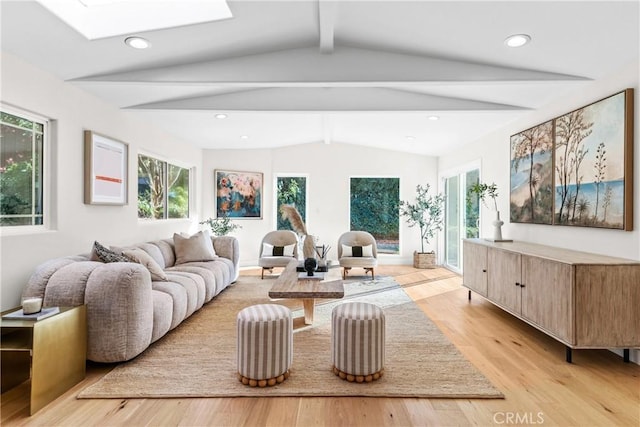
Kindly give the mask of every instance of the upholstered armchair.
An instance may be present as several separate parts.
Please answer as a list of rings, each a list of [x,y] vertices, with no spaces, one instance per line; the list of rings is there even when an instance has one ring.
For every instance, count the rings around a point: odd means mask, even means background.
[[[341,235],[338,241],[338,253],[339,263],[343,270],[343,280],[351,268],[356,267],[365,269],[365,274],[370,272],[373,280],[374,276],[374,270],[377,265],[377,245],[375,239],[370,233],[363,231],[350,231]]]
[[[298,259],[298,240],[297,236],[293,231],[287,230],[278,230],[267,233],[261,241],[260,250],[259,266],[262,267],[261,276],[263,280],[265,269],[272,273],[274,267],[286,267],[291,259]]]

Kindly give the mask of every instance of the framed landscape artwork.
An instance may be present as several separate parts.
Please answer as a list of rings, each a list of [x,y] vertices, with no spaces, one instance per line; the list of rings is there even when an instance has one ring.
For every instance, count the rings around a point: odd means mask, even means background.
[[[516,223],[552,224],[553,218],[553,121],[551,120],[511,136],[510,140],[511,150],[510,173],[510,221]]]
[[[555,139],[555,200],[554,223],[562,225],[594,227],[629,230],[633,229],[632,217],[633,193],[633,88],[621,92],[571,112],[555,119],[554,123]]]
[[[262,218],[262,208],[263,174],[258,172],[242,172],[238,171],[214,170],[216,194],[216,213],[217,217],[229,217],[237,219],[246,218],[253,218],[258,219]]]
[[[91,131],[84,131],[85,164],[84,204],[127,205],[127,190],[128,144],[110,138]]]

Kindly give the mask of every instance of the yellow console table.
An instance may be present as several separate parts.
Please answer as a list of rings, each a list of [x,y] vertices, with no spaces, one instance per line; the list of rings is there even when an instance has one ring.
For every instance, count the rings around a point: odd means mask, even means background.
[[[3,393],[31,378],[30,385],[30,414],[33,414],[83,379],[86,371],[86,341],[87,337],[86,316],[86,306],[60,308],[59,314],[37,321],[31,320],[0,319],[1,333],[0,345],[1,369],[1,385]],[[4,315],[17,309],[12,309],[2,313]]]

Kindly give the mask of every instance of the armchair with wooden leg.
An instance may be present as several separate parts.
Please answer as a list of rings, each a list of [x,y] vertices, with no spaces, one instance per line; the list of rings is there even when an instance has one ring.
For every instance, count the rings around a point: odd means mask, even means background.
[[[278,230],[267,233],[261,241],[260,250],[259,266],[262,267],[261,278],[264,279],[264,273],[267,269],[271,274],[274,267],[286,267],[292,259],[298,259],[298,240],[297,236],[293,231],[287,230]]]
[[[377,245],[374,237],[369,233],[365,231],[350,231],[341,235],[338,241],[338,253],[339,263],[343,270],[343,279],[345,279],[350,270],[355,267],[364,269],[366,274],[370,272],[373,281],[375,274],[375,268],[377,265]]]

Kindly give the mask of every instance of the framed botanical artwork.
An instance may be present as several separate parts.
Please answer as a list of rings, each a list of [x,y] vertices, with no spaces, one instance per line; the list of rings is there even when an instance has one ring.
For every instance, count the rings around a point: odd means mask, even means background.
[[[216,206],[216,213],[217,217],[229,217],[239,219],[248,218],[262,219],[263,174],[259,172],[248,172],[219,170],[215,170]]]
[[[84,204],[121,205],[126,205],[128,201],[127,192],[128,181],[127,177],[128,165],[128,144],[87,130],[84,134],[85,166]]]
[[[511,150],[510,171],[510,222],[519,223],[553,224],[553,201],[554,197],[553,186],[553,121],[551,120],[511,136],[510,141]]]
[[[554,149],[555,173],[555,197],[554,224],[593,227],[629,230],[633,228],[633,88],[620,92],[554,119],[555,145]]]

